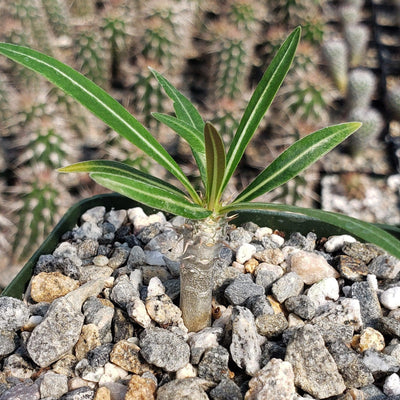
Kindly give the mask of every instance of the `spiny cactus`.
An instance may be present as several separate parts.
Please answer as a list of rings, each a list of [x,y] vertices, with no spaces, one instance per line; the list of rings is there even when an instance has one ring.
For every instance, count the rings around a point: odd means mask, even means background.
[[[346,41],[348,45],[350,61],[349,60],[350,67],[356,67],[360,65],[362,61],[365,56],[367,48],[370,35],[369,27],[361,24],[356,24],[347,26],[344,31]]]
[[[349,109],[360,108],[365,108],[370,105],[373,96],[376,89],[376,85],[377,81],[375,76],[370,70],[362,69],[355,69],[349,73],[348,86],[347,100]]]
[[[49,24],[53,32],[57,37],[65,35],[69,32],[68,19],[67,17],[68,13],[67,8],[65,2],[58,0],[42,0],[43,7],[46,13]]]
[[[384,124],[383,118],[380,112],[373,108],[358,108],[352,110],[348,116],[349,120],[356,120],[362,122],[362,126],[348,141],[348,148],[353,155],[358,155],[369,146],[373,146],[382,131]]]
[[[390,82],[389,80],[386,95],[386,102],[388,109],[390,112],[393,118],[400,121],[400,82],[399,80],[396,82]]]
[[[343,95],[347,94],[346,93],[348,81],[348,50],[346,44],[344,40],[340,38],[330,39],[324,41],[322,49],[326,62],[332,78],[336,86]]]
[[[360,9],[361,8],[356,5],[350,4],[347,4],[340,6],[338,11],[340,20],[343,26],[346,27],[356,24],[360,21]]]
[[[81,73],[99,85],[104,85],[107,81],[108,74],[105,61],[106,57],[103,41],[99,39],[98,33],[94,31],[79,32],[76,38],[74,48],[76,48],[76,63]]]

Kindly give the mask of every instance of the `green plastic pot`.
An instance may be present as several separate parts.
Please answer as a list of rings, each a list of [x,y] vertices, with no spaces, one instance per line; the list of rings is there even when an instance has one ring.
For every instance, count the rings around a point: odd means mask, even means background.
[[[58,244],[62,235],[73,228],[79,221],[81,215],[88,209],[98,206],[105,206],[107,210],[116,209],[126,209],[141,206],[147,214],[153,213],[158,211],[135,201],[115,193],[99,195],[81,201],[70,208],[36,252],[32,256],[8,286],[2,291],[1,296],[9,296],[21,299],[31,278],[34,267],[41,255],[52,253]],[[248,211],[240,211],[232,222],[237,225],[252,221],[261,226],[268,226],[286,233],[299,232],[303,234],[310,232],[314,232],[320,237],[349,233],[342,229],[309,217],[293,214],[288,214],[280,212],[259,210],[250,210]],[[400,228],[394,226],[378,225],[388,231],[398,238],[400,238]]]

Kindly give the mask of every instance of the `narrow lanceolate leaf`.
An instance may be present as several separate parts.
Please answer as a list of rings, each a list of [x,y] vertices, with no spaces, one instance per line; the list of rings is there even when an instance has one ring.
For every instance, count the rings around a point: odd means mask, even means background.
[[[208,122],[205,125],[204,132],[206,155],[207,177],[207,201],[209,209],[213,210],[219,199],[218,197],[220,186],[221,185],[225,170],[225,151],[223,141],[221,136],[214,126]]]
[[[221,209],[220,212],[229,212],[241,210],[258,209],[277,211],[300,214],[308,216],[338,227],[347,231],[351,234],[366,242],[373,243],[380,247],[390,254],[400,259],[400,241],[393,236],[382,229],[369,223],[341,214],[327,211],[312,209],[280,204],[273,204],[253,202],[242,202],[229,205]]]
[[[122,176],[111,173],[94,172],[90,174],[91,178],[102,186],[147,205],[161,210],[192,219],[202,219],[209,216],[211,212],[200,206],[191,202],[184,196],[175,192],[126,176]]]
[[[126,164],[119,162],[107,160],[91,160],[73,164],[62,168],[59,168],[58,171],[67,173],[74,172],[80,172],[89,173],[96,172],[123,177],[127,177],[166,190],[181,196],[185,196],[185,193],[169,183],[138,170]]]
[[[269,66],[255,90],[246,108],[236,133],[228,150],[226,171],[221,189],[221,191],[225,188],[240,161],[249,142],[256,131],[262,118],[263,118],[274,98],[286,75],[292,63],[296,49],[300,39],[301,30],[298,26],[290,35],[283,44]]]
[[[51,57],[31,49],[16,45],[0,43],[0,53],[30,69],[40,74],[79,102],[119,134],[130,141],[178,178],[186,188],[194,200],[200,203],[200,198],[178,165],[143,125],[142,125],[119,103],[98,86],[70,67]]]
[[[244,191],[239,194],[234,203],[252,200],[261,195],[283,184],[297,175],[343,141],[360,127],[362,123],[352,122],[324,128],[306,136],[292,145],[279,156],[261,173],[256,178]]]
[[[198,131],[195,127],[175,117],[166,114],[158,113],[151,113],[155,118],[175,131],[179,135],[188,142],[190,146],[195,152],[205,154],[205,147],[203,133]]]
[[[173,100],[173,104],[174,108],[177,118],[181,120],[194,127],[199,132],[201,137],[204,129],[204,122],[201,116],[197,110],[190,101],[190,100],[181,93],[164,77],[154,69],[150,68],[151,71],[158,81],[163,88],[167,95]]]

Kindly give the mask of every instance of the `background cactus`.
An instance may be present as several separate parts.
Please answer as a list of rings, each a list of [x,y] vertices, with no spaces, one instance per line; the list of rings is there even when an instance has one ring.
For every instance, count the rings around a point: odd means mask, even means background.
[[[348,45],[349,53],[349,67],[355,67],[360,66],[365,56],[367,50],[368,42],[370,38],[370,32],[367,26],[360,24],[353,24],[345,27],[344,34],[346,41]]]
[[[370,105],[372,99],[376,89],[376,83],[377,83],[375,75],[369,70],[361,69],[355,69],[349,73],[348,88],[347,98],[348,108],[351,110],[357,108],[365,108]]]
[[[389,110],[391,114],[396,120],[400,121],[400,81],[398,80],[388,81],[388,86],[386,94],[386,103]]]

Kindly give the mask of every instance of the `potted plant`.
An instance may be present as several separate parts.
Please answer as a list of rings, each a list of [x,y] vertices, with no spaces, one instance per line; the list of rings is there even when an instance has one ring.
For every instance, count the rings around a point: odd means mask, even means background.
[[[253,182],[231,201],[226,201],[223,196],[227,184],[236,170],[246,148],[290,68],[302,32],[298,26],[289,36],[279,50],[253,93],[227,152],[220,134],[211,123],[205,122],[191,102],[158,72],[151,70],[159,83],[174,103],[175,116],[157,113],[153,117],[168,126],[189,143],[198,168],[202,184],[202,188],[195,188],[173,159],[144,126],[137,121],[126,109],[100,88],[73,69],[50,57],[28,48],[10,44],[0,44],[0,53],[21,64],[39,73],[82,104],[111,128],[130,141],[165,168],[181,182],[182,190],[156,177],[144,173],[125,164],[107,160],[87,161],[60,168],[60,172],[88,172],[92,179],[111,190],[151,207],[187,218],[187,229],[185,233],[186,250],[181,263],[181,297],[180,302],[184,323],[190,331],[199,331],[210,324],[212,295],[213,261],[222,245],[231,213],[243,210],[262,210],[307,216],[344,229],[360,239],[374,243],[389,253],[400,258],[400,241],[378,227],[340,214],[279,204],[252,202],[256,198],[293,178],[357,130],[361,124],[357,122],[341,124],[319,130],[294,143],[258,175]]]

